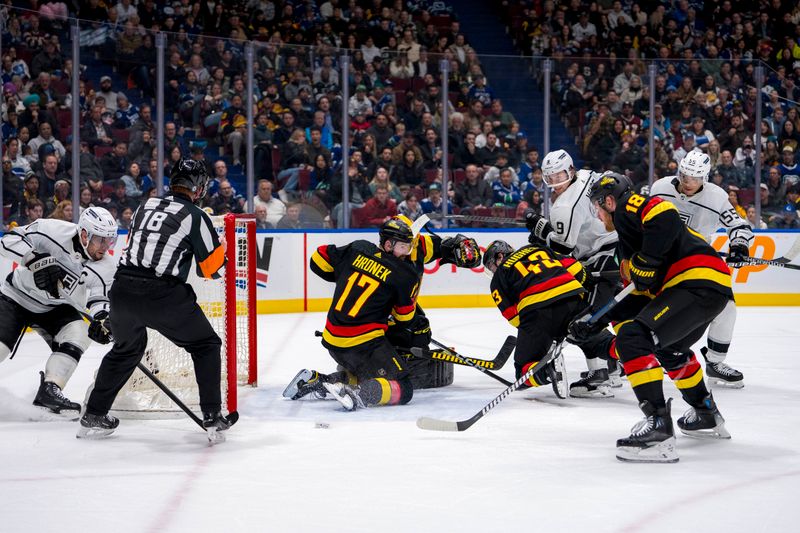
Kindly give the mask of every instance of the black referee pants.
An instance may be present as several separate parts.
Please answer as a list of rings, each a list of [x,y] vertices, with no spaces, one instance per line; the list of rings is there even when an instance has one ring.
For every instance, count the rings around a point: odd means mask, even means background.
[[[118,272],[109,294],[111,327],[114,338],[114,346],[101,362],[92,392],[87,403],[87,413],[103,415],[109,411],[116,396],[132,374],[147,348],[147,327],[159,332],[176,345],[185,349],[192,356],[199,392],[201,409],[204,413],[220,411],[221,405],[220,383],[221,379],[220,339],[213,329],[196,301],[196,295],[189,285],[178,281],[156,280],[129,276]]]

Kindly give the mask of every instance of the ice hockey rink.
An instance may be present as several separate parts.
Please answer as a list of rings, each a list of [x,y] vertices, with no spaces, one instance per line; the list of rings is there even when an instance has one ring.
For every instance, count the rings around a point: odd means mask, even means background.
[[[325,321],[322,313],[259,316],[259,388],[240,388],[240,422],[229,431],[227,443],[209,448],[204,434],[189,420],[123,421],[113,437],[97,441],[76,440],[77,422],[54,420],[31,405],[47,353],[44,343],[34,334],[25,335],[16,358],[0,365],[0,531],[114,532],[253,531],[498,531],[509,528],[520,531],[665,532],[798,532],[800,509],[796,502],[800,481],[800,392],[800,308],[740,308],[729,364],[745,373],[745,389],[714,391],[733,438],[729,441],[705,441],[678,435],[679,464],[624,464],[615,459],[615,439],[625,436],[641,415],[627,381],[612,400],[558,400],[549,387],[517,392],[464,433],[441,433],[418,430],[414,421],[422,415],[455,420],[469,418],[503,389],[503,385],[468,367],[457,367],[452,387],[416,392],[410,405],[345,412],[333,401],[287,401],[280,396],[285,385],[302,367],[332,370],[332,362],[313,334]],[[494,309],[428,309],[435,338],[472,357],[492,358],[506,336],[515,332]],[[88,351],[64,393],[80,402],[105,350],[95,345]],[[586,367],[576,347],[565,348],[570,380]],[[674,398],[673,420],[687,408],[667,378],[665,392]],[[513,380],[512,361],[498,373]]]

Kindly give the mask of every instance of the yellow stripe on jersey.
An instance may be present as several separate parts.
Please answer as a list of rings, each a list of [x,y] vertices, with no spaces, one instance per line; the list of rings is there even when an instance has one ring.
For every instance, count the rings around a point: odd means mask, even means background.
[[[381,388],[381,397],[378,403],[380,405],[385,405],[390,402],[391,396],[391,386],[389,382],[384,378],[376,378],[376,380],[379,384]]]
[[[525,297],[517,304],[517,311],[521,312],[525,307],[536,304],[541,303],[567,293],[574,291],[583,291],[583,287],[578,281],[574,279],[564,284],[560,285],[548,290]]]
[[[649,210],[642,220],[643,224],[647,222],[659,214],[669,210],[673,210],[677,211],[676,207],[671,203],[667,201],[662,201]]]
[[[616,324],[613,325],[612,328],[616,336],[617,334],[618,336],[620,330],[622,326],[628,323],[633,322],[633,319],[628,319],[630,320],[625,320]]]
[[[662,286],[662,291],[685,281],[700,280],[713,282],[728,288],[732,286],[730,274],[725,274],[711,268],[698,267],[692,268],[672,278]]]
[[[384,336],[384,329],[378,329],[361,335],[350,337],[341,337],[333,335],[325,328],[322,335],[323,339],[328,343],[334,346],[342,348],[349,348],[360,345],[372,339]]]
[[[628,379],[632,387],[638,386],[655,381],[663,381],[663,368],[659,366],[651,369],[638,372],[628,375]]]
[[[322,271],[327,272],[333,272],[333,267],[325,259],[319,252],[315,251],[312,255],[311,259]]]
[[[687,230],[692,234],[697,237],[701,239],[705,242],[707,242],[706,238],[702,235],[688,226],[686,226]]]

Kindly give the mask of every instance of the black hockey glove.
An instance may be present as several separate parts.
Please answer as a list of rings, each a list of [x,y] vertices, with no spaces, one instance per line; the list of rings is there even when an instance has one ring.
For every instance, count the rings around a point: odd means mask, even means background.
[[[568,326],[568,335],[567,339],[574,344],[580,344],[586,342],[606,328],[608,323],[602,320],[590,325],[589,320],[592,315],[588,313],[572,321]]]
[[[55,258],[47,253],[41,253],[33,252],[33,256],[31,260],[27,262],[25,266],[33,273],[34,282],[37,288],[47,292],[54,298],[60,298],[59,291],[59,282],[63,280],[66,274]]]
[[[110,322],[108,319],[109,315],[108,311],[102,310],[95,315],[90,324],[88,330],[88,335],[91,340],[100,344],[107,344],[113,340],[111,331]]]
[[[630,274],[631,282],[634,283],[636,290],[641,291],[647,291],[653,288],[657,285],[657,271],[661,261],[649,258],[640,253],[636,253],[631,259],[630,264]]]
[[[553,228],[549,221],[543,216],[530,209],[526,209],[524,213],[525,223],[527,228],[535,238],[544,243],[547,243],[547,237],[553,230]],[[530,238],[529,242],[533,242]]]
[[[744,239],[734,238],[731,242],[729,248],[729,253],[726,261],[729,267],[734,268],[739,268],[748,264],[747,258],[749,257],[749,247]]]
[[[450,237],[441,242],[442,256],[440,260],[440,264],[454,263],[457,267],[474,268],[480,266],[481,262],[481,251],[475,239],[467,237],[459,233],[454,237]]]

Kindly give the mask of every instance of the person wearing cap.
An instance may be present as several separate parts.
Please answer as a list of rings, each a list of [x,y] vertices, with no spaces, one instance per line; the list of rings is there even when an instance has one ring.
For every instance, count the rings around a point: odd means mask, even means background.
[[[788,203],[783,206],[783,207],[780,213],[770,217],[768,227],[774,229],[800,229],[800,222],[798,219],[797,208],[794,204]]]
[[[751,182],[754,174],[754,163],[756,155],[753,144],[752,138],[748,136],[744,140],[742,145],[736,149],[734,157],[733,164],[744,173],[744,179],[749,182]]]
[[[481,73],[474,76],[473,82],[468,91],[468,97],[470,101],[478,100],[486,107],[490,106],[492,101],[496,99],[493,89],[486,84],[486,80],[484,75]]]
[[[106,104],[106,110],[114,114],[117,110],[117,93],[112,90],[112,79],[108,76],[102,76],[100,79],[100,89],[96,92],[96,96],[101,96],[105,98]]]
[[[447,213],[453,213],[452,204],[449,199],[445,200],[442,190],[441,182],[435,181],[428,188],[428,197],[420,201],[420,205],[424,213],[429,215],[432,213],[441,214],[443,211],[443,206],[446,200],[447,202]],[[443,224],[441,219],[437,220],[432,220],[429,224],[437,228],[441,228]]]
[[[348,113],[351,118],[353,118],[360,114],[369,117],[373,115],[373,103],[367,96],[366,85],[360,84],[356,86],[355,95],[351,96],[348,102]]]
[[[782,176],[784,176],[798,173],[798,168],[794,151],[794,148],[792,144],[785,144],[782,149],[781,154],[781,163],[777,166]]]
[[[694,135],[690,132],[688,132],[683,135],[683,140],[681,146],[673,151],[673,160],[678,163],[684,158],[687,154],[695,149],[695,142]]]

